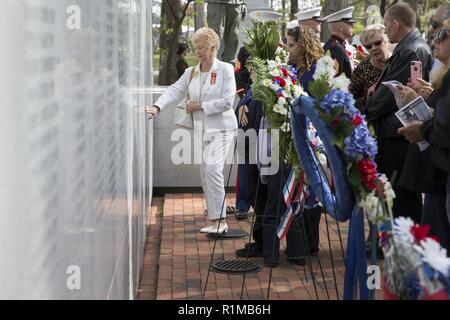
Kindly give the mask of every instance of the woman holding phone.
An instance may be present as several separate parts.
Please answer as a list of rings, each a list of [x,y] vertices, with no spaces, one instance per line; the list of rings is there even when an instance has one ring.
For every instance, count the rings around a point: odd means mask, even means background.
[[[426,192],[422,223],[430,224],[433,233],[437,235],[443,246],[447,249],[447,253],[450,254],[450,179],[448,175],[450,168],[450,45],[450,18],[443,22],[443,27],[434,39],[435,47],[433,54],[435,58],[440,60],[443,64],[440,70],[432,75],[431,84],[419,78],[414,83],[410,82],[407,86],[403,86],[399,89],[405,104],[420,96],[424,97],[428,105],[435,110],[433,118],[424,122],[416,121],[406,127],[399,129],[398,133],[404,135],[409,142],[414,143],[426,140],[430,145],[429,149],[420,154],[421,158],[415,159],[424,162],[419,166],[427,171],[418,171],[415,175],[422,176],[434,185],[434,192]]]

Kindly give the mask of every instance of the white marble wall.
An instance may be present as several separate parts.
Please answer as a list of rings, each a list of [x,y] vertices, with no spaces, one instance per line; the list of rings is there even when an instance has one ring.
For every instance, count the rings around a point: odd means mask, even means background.
[[[136,107],[148,103],[146,96],[130,93],[127,87],[150,85],[144,79],[149,79],[151,50],[148,46],[151,38],[151,0],[1,0],[0,5],[0,70],[0,149],[2,153],[0,162],[0,298],[47,299],[133,299],[139,279],[145,235],[144,220],[152,189],[152,125]],[[76,25],[79,17],[81,25]]]

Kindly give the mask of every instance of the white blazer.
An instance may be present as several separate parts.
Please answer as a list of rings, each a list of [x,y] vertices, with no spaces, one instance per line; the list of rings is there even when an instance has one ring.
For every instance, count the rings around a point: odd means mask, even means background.
[[[194,128],[198,130],[199,121],[202,121],[203,130],[212,131],[237,129],[237,120],[233,110],[233,105],[236,92],[236,86],[233,66],[214,58],[213,64],[203,87],[201,87],[200,70],[200,65],[186,69],[184,73],[177,82],[168,87],[166,91],[162,94],[154,105],[158,106],[162,110],[166,107],[172,105],[177,105],[189,92],[190,102],[202,102],[202,110],[193,112],[194,124]],[[195,73],[188,87],[188,85],[191,74],[192,68],[195,68]]]

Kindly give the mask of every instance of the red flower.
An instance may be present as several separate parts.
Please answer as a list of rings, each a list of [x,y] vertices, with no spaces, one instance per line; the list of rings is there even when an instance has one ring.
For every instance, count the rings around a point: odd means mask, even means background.
[[[359,126],[362,122],[363,120],[361,116],[358,115],[354,115],[356,116],[352,119],[352,123],[354,127],[355,127]]]
[[[295,86],[297,84],[297,80],[293,79],[292,78],[292,82]]]
[[[389,233],[385,231],[381,232],[380,240],[382,245],[383,245],[383,246],[388,244],[389,238]]]
[[[278,98],[283,97],[284,97],[283,93],[281,92],[277,94],[277,96]]]
[[[430,226],[428,225],[422,225],[416,224],[411,227],[411,232],[416,242],[421,242],[419,241],[423,240],[428,237],[428,234],[430,230]]]
[[[360,176],[362,181],[364,185],[369,191],[376,190],[377,188],[376,182],[377,171],[375,163],[369,160],[361,160],[357,162],[357,167],[360,173]]]
[[[339,114],[331,123],[331,125],[330,125],[332,129],[335,129],[340,122],[340,119],[341,121]]]
[[[274,78],[274,82],[277,82],[281,87],[285,87],[286,85],[286,81],[282,78],[277,76],[277,77]]]
[[[288,72],[285,68],[281,68],[281,70],[283,74],[284,77],[288,77],[289,76]]]
[[[346,51],[346,53],[348,57],[352,57],[352,53],[350,51]]]
[[[361,54],[365,54],[364,50],[362,46],[363,45],[358,45],[357,48],[357,52]]]

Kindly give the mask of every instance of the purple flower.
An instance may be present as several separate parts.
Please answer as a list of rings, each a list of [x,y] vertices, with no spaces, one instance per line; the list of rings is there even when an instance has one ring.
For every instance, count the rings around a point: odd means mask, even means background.
[[[374,159],[377,153],[377,145],[375,139],[371,135],[366,125],[361,125],[353,129],[351,136],[345,138],[344,141],[345,149],[344,147],[344,152],[349,158],[354,159],[362,159],[360,158],[369,159]]]

